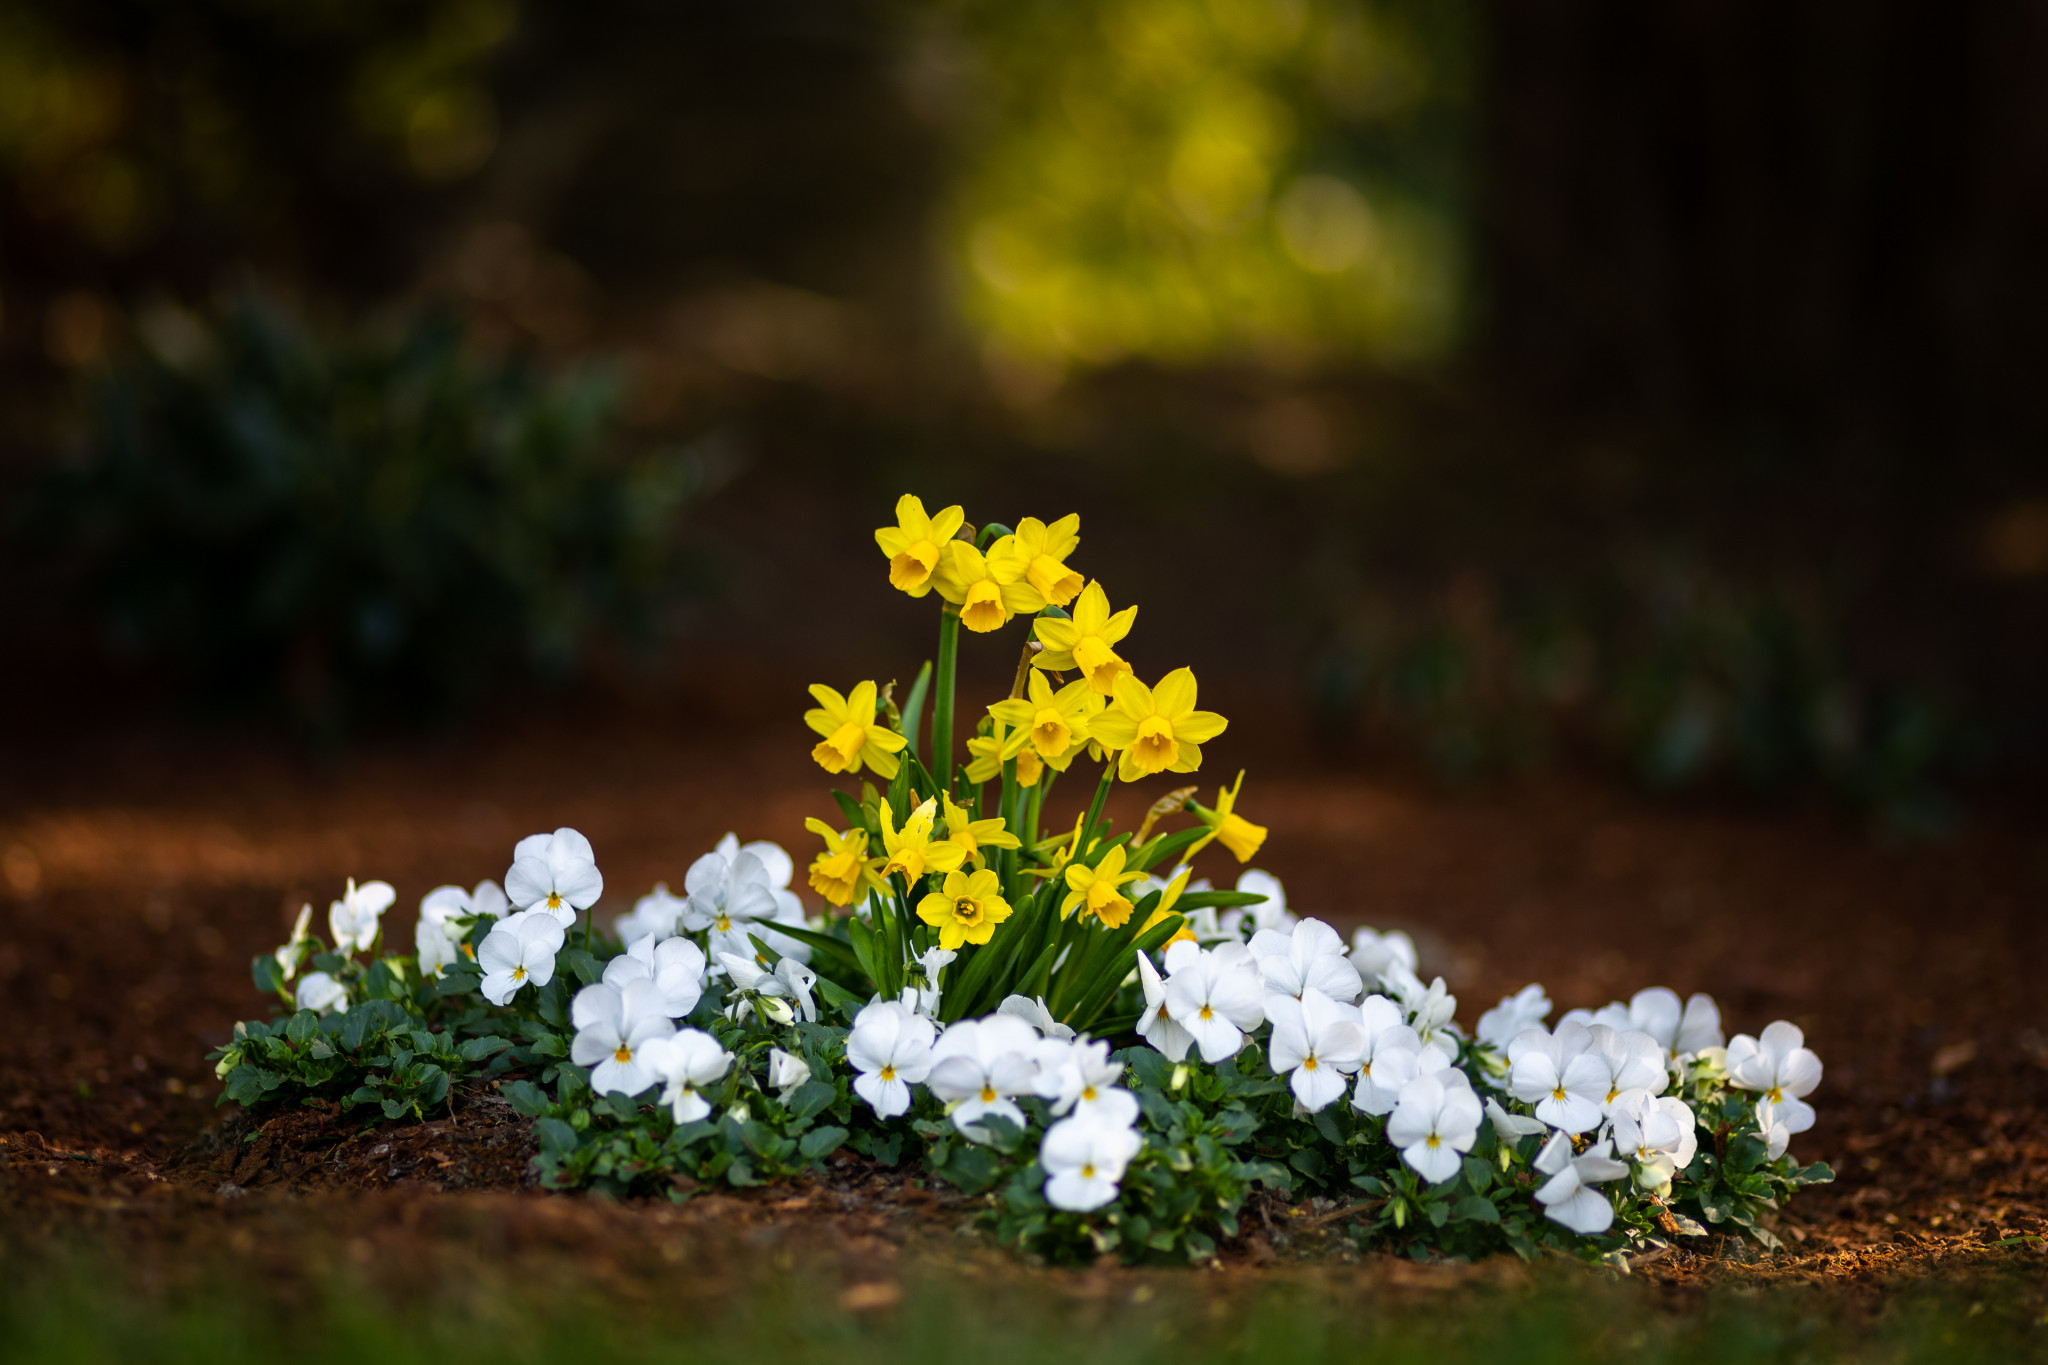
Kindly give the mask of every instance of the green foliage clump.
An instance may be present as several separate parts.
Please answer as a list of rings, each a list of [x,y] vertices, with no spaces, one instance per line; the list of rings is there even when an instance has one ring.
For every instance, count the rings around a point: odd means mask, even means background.
[[[617,385],[602,373],[550,380],[520,361],[488,357],[469,349],[453,321],[428,315],[392,328],[323,335],[257,295],[241,294],[204,321],[188,318],[167,343],[122,357],[89,385],[83,458],[63,464],[41,487],[34,524],[71,573],[108,643],[120,654],[166,668],[205,703],[262,701],[324,732],[369,719],[444,715],[521,679],[556,679],[574,670],[600,633],[645,641],[680,581],[672,531],[703,478],[703,459],[687,450],[628,451],[611,428]]]

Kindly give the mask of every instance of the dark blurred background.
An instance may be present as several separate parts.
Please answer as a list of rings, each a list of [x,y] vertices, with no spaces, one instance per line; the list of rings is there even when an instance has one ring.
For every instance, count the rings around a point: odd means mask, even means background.
[[[806,682],[914,673],[931,614],[887,591],[870,534],[905,488],[982,520],[1083,513],[1082,567],[1143,610],[1131,652],[1144,674],[1190,662],[1246,741],[1304,764],[1377,765],[1464,783],[1577,766],[1663,790],[1830,802],[1896,829],[1941,830],[1970,799],[2032,783],[2048,748],[2048,408],[2037,399],[2048,342],[2048,5],[1427,0],[677,0],[0,0],[0,557],[15,756],[115,729],[205,725],[334,754],[393,736],[463,732],[533,707],[656,715],[675,725],[790,723]],[[971,676],[1006,679],[1012,640],[970,653]]]

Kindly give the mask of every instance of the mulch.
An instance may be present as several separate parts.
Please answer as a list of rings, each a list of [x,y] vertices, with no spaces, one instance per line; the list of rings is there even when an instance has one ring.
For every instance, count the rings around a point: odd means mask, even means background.
[[[321,1107],[260,1117],[219,1110],[206,1052],[261,1006],[246,964],[280,940],[300,902],[325,906],[347,875],[391,879],[401,892],[392,927],[409,933],[409,909],[430,886],[501,875],[512,841],[529,831],[573,823],[596,843],[614,911],[659,879],[678,886],[690,860],[729,828],[805,849],[802,816],[824,811],[823,790],[786,734],[621,717],[606,725],[543,720],[434,750],[378,752],[324,769],[208,742],[203,763],[170,739],[83,753],[73,771],[0,801],[0,1091],[0,1222],[16,1235],[101,1236],[172,1275],[198,1253],[273,1262],[285,1246],[308,1268],[335,1258],[401,1272],[412,1260],[497,1254],[641,1287],[674,1280],[678,1260],[775,1257],[786,1244],[831,1264],[851,1308],[885,1304],[903,1258],[960,1257],[996,1275],[1017,1263],[970,1234],[977,1201],[848,1156],[818,1181],[622,1204],[535,1188],[527,1125],[489,1091],[469,1091],[427,1122],[371,1123]],[[1559,1008],[1600,1004],[1651,983],[1715,993],[1733,1032],[1791,1017],[1827,1063],[1817,1126],[1794,1151],[1835,1165],[1838,1183],[1808,1191],[1779,1218],[1786,1251],[1761,1257],[1723,1241],[1642,1261],[1635,1274],[1679,1302],[1708,1285],[1817,1284],[1854,1297],[1921,1276],[2041,1268],[2048,1231],[2048,1024],[2036,978],[2048,946],[2048,859],[2026,810],[1983,808],[1950,839],[1902,844],[1829,812],[1667,804],[1567,778],[1456,795],[1405,780],[1296,763],[1247,783],[1243,807],[1275,831],[1259,863],[1282,876],[1297,911],[1415,933],[1428,971],[1446,974],[1466,1019],[1531,979],[1545,982]],[[1424,1291],[1518,1275],[1513,1265],[1429,1266],[1354,1254],[1320,1207],[1275,1204],[1257,1208],[1223,1258],[1226,1277],[1337,1273]],[[1078,1274],[1077,1287],[1127,1273],[1106,1268]],[[551,781],[534,781],[534,755],[547,755]]]

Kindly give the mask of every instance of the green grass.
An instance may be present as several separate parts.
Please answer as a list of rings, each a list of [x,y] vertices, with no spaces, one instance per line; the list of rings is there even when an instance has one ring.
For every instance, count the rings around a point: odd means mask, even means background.
[[[703,1365],[1037,1365],[1416,1365],[1659,1362],[2007,1361],[2042,1355],[2041,1286],[2012,1275],[1849,1298],[1812,1290],[1714,1291],[1676,1308],[1655,1288],[1572,1270],[1540,1275],[1528,1286],[1397,1291],[1343,1270],[1254,1286],[1199,1272],[1140,1277],[1054,1277],[975,1266],[924,1265],[895,1307],[855,1314],[839,1308],[839,1275],[759,1268],[731,1277],[704,1263],[622,1281],[624,1290],[505,1271],[459,1281],[398,1274],[399,1294],[370,1289],[360,1278],[305,1266],[176,1272],[177,1288],[89,1257],[0,1255],[0,1360],[12,1365],[184,1362],[200,1365],[506,1365],[669,1361]]]

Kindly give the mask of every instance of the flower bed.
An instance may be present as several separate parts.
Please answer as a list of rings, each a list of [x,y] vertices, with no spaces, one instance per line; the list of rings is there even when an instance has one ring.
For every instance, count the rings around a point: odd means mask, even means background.
[[[807,914],[787,851],[730,837],[689,867],[679,895],[659,885],[606,930],[593,923],[604,883],[588,840],[569,828],[520,840],[503,882],[427,893],[410,955],[384,949],[390,885],[350,883],[316,940],[307,906],[288,944],[255,961],[256,982],[288,1006],[275,1021],[243,1023],[217,1058],[226,1098],[254,1106],[336,1101],[369,1119],[428,1114],[464,1079],[491,1080],[534,1125],[547,1184],[680,1197],[701,1181],[750,1185],[814,1170],[843,1147],[886,1165],[914,1163],[963,1190],[988,1193],[987,1221],[1000,1239],[1048,1257],[1208,1258],[1255,1187],[1325,1199],[1362,1244],[1468,1257],[1504,1250],[1613,1259],[1716,1229],[1774,1244],[1764,1217],[1795,1189],[1831,1176],[1788,1155],[1822,1068],[1789,1022],[1725,1040],[1715,1003],[1657,988],[1546,1027],[1552,1004],[1532,985],[1461,1029],[1441,977],[1425,983],[1405,935],[1337,931],[1290,911],[1278,880],[1251,869],[1228,891],[1194,880],[1190,860],[1214,843],[1249,863],[1266,835],[1236,809],[1243,774],[1205,807],[1190,786],[1162,795],[1135,832],[1117,833],[1103,814],[1113,784],[1195,772],[1227,721],[1199,708],[1196,679],[1183,667],[1146,687],[1118,651],[1136,619],[1069,567],[1078,519],[968,528],[958,507],[930,516],[908,496],[876,536],[897,590],[939,599],[940,649],[898,704],[892,686],[812,687],[816,762],[848,780],[805,878],[827,911]],[[993,634],[1031,615],[1012,691],[977,717],[956,765],[953,680],[959,629]],[[1071,828],[1045,817],[1050,792],[1077,761],[1101,770]]]

